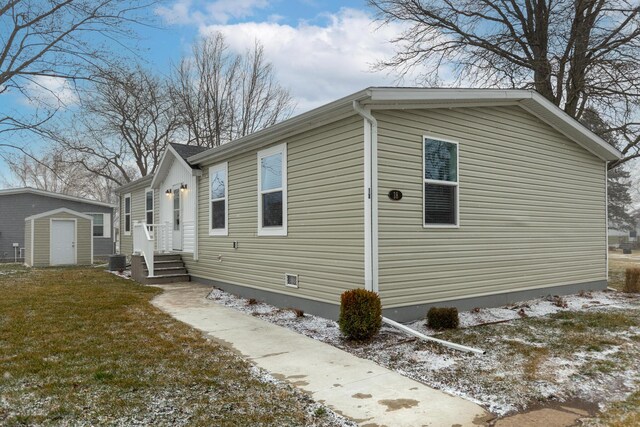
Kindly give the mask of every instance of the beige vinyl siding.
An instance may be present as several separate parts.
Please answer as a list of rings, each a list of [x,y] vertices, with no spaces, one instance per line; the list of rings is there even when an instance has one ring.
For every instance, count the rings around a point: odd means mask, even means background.
[[[128,256],[132,254],[133,250],[133,225],[135,221],[145,221],[146,214],[145,207],[145,192],[151,181],[147,181],[119,195],[120,196],[120,253]],[[132,209],[131,216],[131,234],[127,235],[125,233],[124,205],[125,195],[131,193],[131,205]],[[155,211],[154,212],[154,217],[158,217]],[[158,200],[154,198],[154,203]]]
[[[26,220],[25,223],[25,255],[24,253],[25,259],[25,263],[28,267],[33,265],[33,261],[31,258],[31,247],[32,249],[31,240],[31,236],[32,220]]]
[[[282,140],[274,141],[272,145],[287,143],[288,187],[288,236],[257,236],[258,211],[257,168],[257,150],[226,159],[201,165],[204,174],[199,178],[198,235],[199,261],[194,261],[188,256],[183,257],[190,274],[199,277],[337,304],[340,293],[347,289],[363,286],[364,278],[363,122],[361,118],[352,117],[321,128]],[[228,161],[228,201],[229,207],[228,236],[209,236],[209,184],[208,167],[223,162]],[[299,274],[299,289],[287,288],[284,284],[284,273]],[[240,247],[234,251],[232,241],[237,241]]]
[[[92,236],[91,221],[66,212],[60,212],[43,217],[34,219],[34,247],[33,266],[37,267],[50,265],[50,236],[51,228],[50,224],[52,219],[76,219],[76,246],[77,264],[82,265],[86,265],[91,264],[91,252]]]
[[[519,107],[495,107],[424,110],[388,110],[375,112],[379,127],[379,287],[384,306],[388,308],[558,285],[604,280],[606,276],[605,163]],[[448,229],[423,228],[423,173],[422,144],[424,134],[459,142],[460,227]],[[401,190],[404,196],[401,201],[390,201],[386,195],[391,188]]]

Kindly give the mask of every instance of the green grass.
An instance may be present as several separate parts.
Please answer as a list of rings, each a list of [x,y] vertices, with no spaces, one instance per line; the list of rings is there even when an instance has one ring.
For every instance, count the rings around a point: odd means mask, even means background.
[[[310,399],[295,392],[291,387],[260,382],[249,373],[250,365],[228,349],[205,339],[201,334],[154,308],[149,302],[161,290],[139,285],[96,269],[44,269],[29,271],[22,269],[0,277],[0,420],[2,425],[74,424],[80,421],[93,425],[141,423],[167,425],[175,424],[232,426],[261,425],[306,425],[315,422]],[[3,272],[13,270],[0,265]]]
[[[640,425],[640,391],[637,391],[629,396],[625,401],[617,402],[612,405],[594,421],[593,425],[605,425],[611,427],[636,427]]]

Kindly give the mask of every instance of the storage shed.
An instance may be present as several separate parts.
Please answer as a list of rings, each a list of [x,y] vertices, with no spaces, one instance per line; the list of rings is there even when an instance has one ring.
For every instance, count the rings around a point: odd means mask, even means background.
[[[94,217],[65,208],[60,208],[25,218],[25,266],[38,267],[62,265],[87,265],[93,263],[93,240],[92,236],[93,222]]]

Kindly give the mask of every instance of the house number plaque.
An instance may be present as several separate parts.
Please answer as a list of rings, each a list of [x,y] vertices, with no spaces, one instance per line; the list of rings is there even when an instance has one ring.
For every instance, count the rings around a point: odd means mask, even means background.
[[[388,194],[389,199],[396,201],[398,201],[402,199],[403,195],[401,191],[399,190],[390,190]]]

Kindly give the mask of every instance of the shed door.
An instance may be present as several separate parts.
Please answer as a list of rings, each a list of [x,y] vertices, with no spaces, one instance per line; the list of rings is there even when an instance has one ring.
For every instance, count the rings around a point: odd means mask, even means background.
[[[51,220],[51,232],[50,253],[51,265],[67,265],[76,263],[76,242],[75,221],[71,220]]]

